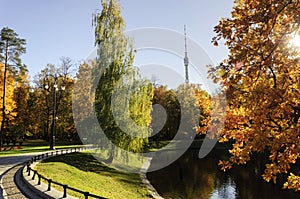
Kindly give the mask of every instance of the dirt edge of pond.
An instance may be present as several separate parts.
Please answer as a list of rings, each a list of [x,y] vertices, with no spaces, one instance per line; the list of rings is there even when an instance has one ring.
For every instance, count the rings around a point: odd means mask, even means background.
[[[142,167],[140,171],[140,176],[143,183],[144,184],[145,184],[149,192],[153,198],[158,199],[165,199],[161,196],[160,196],[156,189],[155,189],[147,178],[146,174],[148,170],[148,169],[150,166],[152,158],[148,158],[146,162],[142,165]]]

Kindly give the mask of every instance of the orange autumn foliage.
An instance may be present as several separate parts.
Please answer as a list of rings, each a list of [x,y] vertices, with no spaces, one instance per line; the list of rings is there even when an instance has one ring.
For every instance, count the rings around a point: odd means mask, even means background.
[[[8,117],[12,117],[16,115],[16,114],[14,111],[15,107],[16,109],[16,104],[14,100],[14,91],[15,81],[12,75],[8,72],[7,75],[7,84],[6,89],[7,87],[6,94],[6,113]],[[1,99],[2,101],[3,91],[3,77],[4,63],[3,65],[0,61],[0,93]],[[0,124],[2,120],[2,115],[0,115]],[[0,109],[2,109],[2,103],[0,103]]]
[[[300,33],[300,2],[296,0],[266,0],[262,1],[236,0],[230,18],[223,18],[215,28],[216,35],[212,41],[215,45],[224,40],[229,50],[228,58],[218,65],[210,68],[210,77],[221,84],[226,92],[228,105],[226,111],[227,115],[224,128],[221,132],[221,142],[234,141],[233,147],[230,151],[231,156],[228,161],[220,161],[223,170],[229,169],[235,164],[246,164],[254,153],[267,153],[269,159],[262,176],[267,181],[271,180],[275,183],[279,174],[290,173],[290,175],[283,187],[292,189],[300,190],[300,177],[292,173],[291,169],[300,157],[300,53],[300,47],[291,45],[290,40]]]

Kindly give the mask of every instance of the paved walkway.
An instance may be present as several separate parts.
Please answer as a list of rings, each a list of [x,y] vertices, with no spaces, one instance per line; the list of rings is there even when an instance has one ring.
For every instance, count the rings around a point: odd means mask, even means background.
[[[10,168],[26,161],[29,161],[31,157],[39,153],[35,153],[33,154],[16,155],[12,156],[6,157],[0,157],[0,175],[1,175],[7,170]]]
[[[23,166],[33,157],[37,155],[52,151],[44,151],[42,152],[32,153],[15,155],[7,157],[0,157],[0,199],[25,199],[29,198],[27,196],[30,198],[37,199],[41,198],[45,199],[49,199],[62,198],[63,193],[53,188],[49,191],[47,191],[48,187],[46,184],[42,183],[39,186],[37,178],[34,180],[30,179],[33,177],[27,175],[26,169],[23,169]],[[74,199],[75,197],[68,195],[65,199]],[[17,187],[21,187],[22,191]],[[33,165],[37,163],[36,161]],[[23,175],[24,177],[20,176]]]
[[[9,198],[7,199],[27,199],[27,197],[23,195],[15,183],[15,175],[17,172],[22,166],[23,165],[17,165],[11,169],[6,173],[5,174],[2,178],[2,183],[3,189],[4,189],[6,193],[2,196]]]
[[[44,152],[40,152],[38,153],[23,154],[6,157],[0,157],[0,199],[26,199],[27,197],[23,195],[15,183],[15,180],[14,180],[16,172],[22,167],[22,163],[26,161],[28,161],[35,155],[43,153]]]

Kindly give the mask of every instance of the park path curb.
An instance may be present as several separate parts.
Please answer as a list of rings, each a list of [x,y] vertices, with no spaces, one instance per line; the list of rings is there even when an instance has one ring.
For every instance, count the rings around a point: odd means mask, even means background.
[[[40,196],[37,193],[30,189],[31,188],[27,186],[25,181],[22,176],[22,168],[24,167],[25,163],[24,163],[16,166],[16,170],[17,169],[14,175],[14,181],[16,185],[23,195],[27,198],[36,198]]]
[[[9,173],[9,169],[10,170],[14,167],[12,167],[10,168],[4,172],[0,175],[0,199],[3,198],[4,199],[8,199],[7,194],[3,186],[3,177],[8,171]]]
[[[2,178],[4,174],[3,174],[1,175],[0,176],[0,199],[7,199],[7,195],[6,191],[5,191],[3,186],[2,185]]]
[[[140,176],[142,180],[143,184],[145,184],[149,192],[154,199],[163,199],[165,198],[161,197],[157,191],[150,182],[147,177],[146,174],[148,170],[148,169],[150,166],[152,158],[147,158],[147,161],[143,163],[142,167],[139,174],[140,174]]]
[[[45,199],[54,199],[63,198],[63,192],[59,191],[54,188],[51,188],[51,191],[48,191],[48,186],[44,183],[42,181],[40,185],[38,185],[38,180],[36,177],[33,181],[32,177],[33,177],[33,172],[31,172],[32,175],[29,175],[29,177],[26,166],[25,164],[21,170],[21,176],[24,180],[25,184],[26,182],[27,187],[33,191],[42,198]],[[69,195],[65,198],[68,199],[74,199],[77,198]],[[37,162],[33,164],[35,164],[39,163]],[[32,167],[34,168],[35,165]]]

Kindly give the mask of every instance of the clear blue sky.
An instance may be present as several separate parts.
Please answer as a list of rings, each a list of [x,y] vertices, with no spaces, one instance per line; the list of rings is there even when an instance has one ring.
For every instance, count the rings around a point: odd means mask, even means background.
[[[77,62],[86,58],[93,48],[94,42],[94,34],[92,24],[92,13],[97,9],[101,9],[100,0],[1,0],[0,27],[9,27],[15,30],[21,38],[27,39],[27,53],[22,57],[23,61],[28,67],[31,76],[37,73],[49,63],[58,64],[60,56],[67,56]],[[188,36],[194,40],[204,48],[215,63],[220,61],[227,56],[227,50],[222,47],[215,48],[210,42],[214,34],[212,29],[222,17],[229,16],[233,4],[232,0],[228,1],[220,0],[121,0],[122,13],[127,25],[126,26],[128,30],[145,27],[155,27],[171,29],[176,31],[183,32],[183,25],[186,24],[188,29]],[[178,64],[182,65],[182,61]]]

